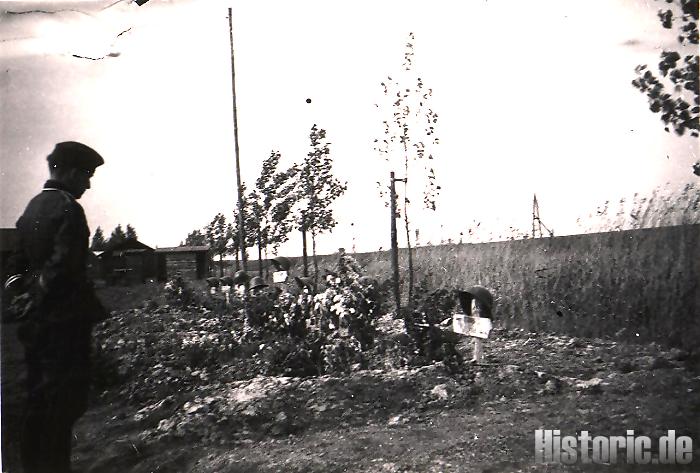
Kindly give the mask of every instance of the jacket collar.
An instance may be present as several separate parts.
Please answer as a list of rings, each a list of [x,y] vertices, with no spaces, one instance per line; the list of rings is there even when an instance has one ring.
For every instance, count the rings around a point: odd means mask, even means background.
[[[75,197],[70,190],[66,185],[56,180],[50,179],[45,182],[43,190],[59,190],[67,193],[71,195],[74,199]]]

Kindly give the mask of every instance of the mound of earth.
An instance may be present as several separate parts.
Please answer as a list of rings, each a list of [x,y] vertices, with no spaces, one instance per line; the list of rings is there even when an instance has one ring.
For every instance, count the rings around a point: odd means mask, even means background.
[[[234,335],[239,328],[235,322],[205,311],[191,312],[166,309],[152,313],[140,310],[121,313],[100,327],[98,340],[102,358],[100,387],[92,408],[77,424],[74,464],[78,471],[99,473],[138,472],[520,472],[600,471],[601,465],[536,463],[534,455],[535,429],[560,429],[564,435],[587,429],[593,435],[623,435],[629,429],[657,440],[669,430],[695,439],[694,463],[676,468],[698,472],[700,459],[700,376],[697,355],[653,344],[639,345],[498,328],[486,345],[486,362],[479,365],[466,364],[456,372],[439,362],[421,366],[401,366],[397,359],[401,343],[401,323],[384,316],[379,322],[377,343],[385,348],[375,352],[367,370],[355,365],[346,373],[318,376],[272,376],[259,372],[264,342],[244,354]],[[611,464],[604,471],[659,471],[660,466]],[[466,359],[471,354],[468,339],[458,345]]]

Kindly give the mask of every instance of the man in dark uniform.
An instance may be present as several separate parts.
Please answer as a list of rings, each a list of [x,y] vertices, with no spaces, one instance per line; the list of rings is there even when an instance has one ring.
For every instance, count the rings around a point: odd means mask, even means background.
[[[44,472],[59,473],[70,472],[72,429],[75,422],[86,411],[90,373],[90,353],[92,342],[92,328],[95,323],[106,318],[106,313],[87,278],[86,269],[90,233],[83,209],[77,201],[90,186],[90,180],[96,168],[104,163],[103,158],[88,146],[75,142],[58,143],[48,158],[50,177],[41,193],[33,198],[16,224],[19,241],[18,249],[12,264],[16,273],[6,285],[20,285],[28,302],[21,315],[18,333],[25,350],[28,395],[26,416],[21,437],[21,456],[25,473]]]

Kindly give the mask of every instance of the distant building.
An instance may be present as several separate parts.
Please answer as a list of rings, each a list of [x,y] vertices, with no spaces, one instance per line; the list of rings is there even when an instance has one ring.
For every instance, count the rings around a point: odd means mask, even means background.
[[[186,279],[204,279],[209,275],[210,263],[210,246],[179,246],[181,247],[160,248],[156,248],[155,252],[157,259],[157,275],[159,280],[164,281],[178,274]]]
[[[136,239],[127,239],[120,243],[109,246],[106,250],[99,252],[98,257],[101,262],[101,269],[100,273],[105,281],[110,285],[119,284],[134,284],[143,283],[150,279],[155,279],[157,275],[156,255],[154,249],[144,244]]]

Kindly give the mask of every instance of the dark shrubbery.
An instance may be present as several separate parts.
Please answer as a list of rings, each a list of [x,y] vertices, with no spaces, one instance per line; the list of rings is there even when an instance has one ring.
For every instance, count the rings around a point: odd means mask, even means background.
[[[452,332],[441,330],[439,326],[442,321],[450,319],[456,304],[456,291],[443,288],[430,292],[424,279],[417,287],[412,306],[405,309],[403,315],[406,331],[413,343],[416,356],[423,359],[418,364],[434,361],[442,361],[450,369],[457,369],[462,363],[462,358],[455,346],[460,338]]]
[[[177,307],[184,308],[194,305],[199,302],[194,291],[190,285],[186,283],[180,275],[177,275],[165,284],[164,289],[166,302],[170,305]]]
[[[376,324],[380,314],[382,297],[380,283],[370,278],[361,276],[360,269],[351,257],[343,254],[316,296],[307,289],[281,291],[273,287],[242,295],[233,290],[224,309],[217,307],[216,294],[199,293],[187,282],[178,277],[164,285],[166,305],[144,304],[143,308],[117,314],[98,329],[96,359],[99,387],[106,388],[121,384],[122,394],[132,399],[145,399],[172,388],[187,390],[213,377],[220,381],[249,378],[258,375],[280,375],[301,377],[350,372],[371,367],[401,367],[443,361],[448,367],[457,366],[461,360],[455,348],[455,340],[445,335],[436,325],[447,317],[454,302],[449,291],[419,292],[418,302],[406,317],[407,332],[400,335],[378,334]]]

